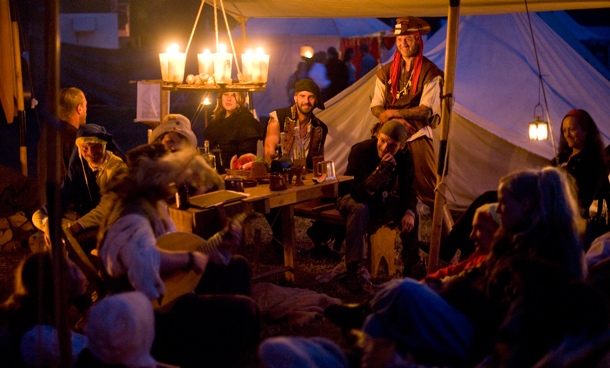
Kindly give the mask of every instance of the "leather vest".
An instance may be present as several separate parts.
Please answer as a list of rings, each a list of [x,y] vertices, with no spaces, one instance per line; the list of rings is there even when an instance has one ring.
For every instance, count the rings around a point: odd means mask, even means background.
[[[415,95],[410,90],[408,94],[403,95],[392,105],[393,98],[391,90],[392,86],[391,85],[390,74],[392,63],[387,64],[377,71],[377,77],[385,84],[385,92],[384,109],[401,109],[419,106],[423,90],[423,86],[432,79],[438,76],[443,76],[443,73],[435,64],[425,57],[423,57],[422,68],[419,78]],[[400,63],[404,63],[402,59]]]

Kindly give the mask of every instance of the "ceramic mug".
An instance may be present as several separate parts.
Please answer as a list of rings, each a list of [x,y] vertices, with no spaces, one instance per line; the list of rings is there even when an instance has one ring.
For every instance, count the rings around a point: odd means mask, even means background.
[[[324,161],[324,156],[313,156],[312,159],[313,167],[314,177],[316,177],[320,176],[322,172],[320,172],[319,168],[318,163]]]
[[[281,174],[277,173],[272,173],[269,177],[269,186],[270,190],[275,191],[284,190],[287,188],[286,183],[284,178]]]

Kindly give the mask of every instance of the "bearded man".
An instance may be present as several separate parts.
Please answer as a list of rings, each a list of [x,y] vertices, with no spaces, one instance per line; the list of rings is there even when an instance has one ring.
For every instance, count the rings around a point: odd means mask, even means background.
[[[372,129],[375,135],[388,120],[397,120],[406,126],[411,136],[406,143],[413,156],[415,168],[415,180],[414,185],[419,198],[428,206],[433,209],[436,181],[436,167],[431,128],[435,128],[440,112],[440,98],[442,90],[443,72],[433,63],[423,55],[423,41],[421,36],[429,33],[430,25],[422,19],[414,17],[397,18],[394,34],[383,37],[385,45],[389,50],[396,42],[396,50],[392,63],[387,64],[377,71],[377,78],[374,95],[371,104],[371,112],[380,120]]]
[[[313,164],[312,157],[324,155],[324,145],[328,129],[326,125],[316,117],[313,113],[314,108],[324,109],[324,105],[319,88],[311,79],[301,79],[295,85],[295,93],[294,97],[295,105],[285,108],[276,110],[271,113],[267,128],[266,137],[264,143],[264,157],[267,162],[271,163],[275,150],[277,144],[280,143],[280,133],[285,132],[285,138],[283,150],[292,158],[292,146],[294,142],[294,129],[297,123],[300,129],[300,136],[306,156],[306,167],[313,170]]]
[[[313,169],[313,156],[324,156],[324,144],[329,128],[313,114],[314,108],[324,109],[324,103],[318,86],[310,79],[301,79],[295,85],[294,105],[290,107],[279,109],[272,112],[268,121],[266,137],[264,143],[264,158],[269,164],[274,158],[276,145],[280,142],[280,134],[284,131],[285,137],[283,150],[292,159],[292,149],[295,139],[294,131],[298,123],[301,140],[306,158],[306,168]],[[283,249],[283,234],[281,221],[276,221],[280,210],[274,209],[266,216],[272,228],[273,234],[272,242],[278,251]]]

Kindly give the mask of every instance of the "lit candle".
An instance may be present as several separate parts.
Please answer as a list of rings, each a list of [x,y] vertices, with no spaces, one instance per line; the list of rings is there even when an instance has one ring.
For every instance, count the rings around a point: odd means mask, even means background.
[[[162,80],[167,82],[174,83],[182,83],[184,78],[185,65],[186,59],[186,54],[178,52],[178,45],[173,45],[168,48],[167,53],[160,54],[160,60],[162,76]]]
[[[253,79],[252,73],[253,63],[253,54],[252,50],[248,50],[245,54],[242,54],[242,67],[243,77],[244,81],[252,81]]]
[[[252,80],[256,83],[267,83],[269,60],[269,55],[264,53],[263,48],[258,48],[254,56],[252,71]]]
[[[214,63],[213,54],[211,54],[210,50],[206,49],[203,53],[199,54],[198,55],[199,74],[206,74],[210,76],[214,74]]]
[[[214,53],[214,74],[216,82],[225,83],[230,83],[231,81],[232,58],[232,54],[226,52],[226,48],[223,44],[219,45],[216,55]]]

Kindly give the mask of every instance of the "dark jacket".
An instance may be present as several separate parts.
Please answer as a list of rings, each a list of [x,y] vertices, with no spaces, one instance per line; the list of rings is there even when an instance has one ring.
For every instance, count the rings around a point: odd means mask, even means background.
[[[588,211],[594,199],[600,198],[604,189],[607,192],[609,188],[608,175],[604,161],[600,154],[590,149],[586,149],[570,158],[571,152],[559,153],[559,165],[555,166],[562,166],[574,178],[578,194],[578,199],[581,210],[581,214],[588,219]]]
[[[351,194],[352,198],[357,202],[363,202],[368,204],[372,211],[381,208],[384,202],[384,196],[386,196],[385,200],[393,201],[398,207],[403,209],[403,214],[408,210],[416,212],[417,199],[415,189],[413,188],[414,172],[414,166],[411,152],[407,149],[398,152],[394,157],[397,164],[389,182],[376,192],[370,195],[365,187],[365,180],[375,171],[381,160],[378,155],[377,148],[377,139],[373,138],[356,144],[352,147],[348,159],[348,164],[345,175],[355,176],[353,180],[341,183],[340,191],[340,195]]]
[[[204,137],[209,140],[211,149],[218,146],[222,152],[222,163],[225,168],[230,168],[230,160],[235,155],[240,156],[247,153],[257,154],[257,141],[263,139],[265,133],[262,124],[246,109],[244,108],[225,119],[213,119],[203,133]]]

